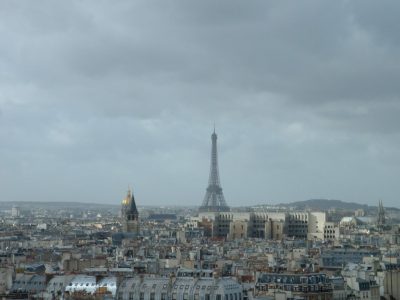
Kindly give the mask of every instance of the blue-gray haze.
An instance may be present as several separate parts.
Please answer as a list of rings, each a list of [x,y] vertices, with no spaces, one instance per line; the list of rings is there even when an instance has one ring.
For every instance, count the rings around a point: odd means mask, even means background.
[[[251,204],[288,202],[313,198],[326,198],[374,204],[381,198],[385,205],[397,205],[400,192],[400,136],[400,1],[238,1],[232,0],[210,1],[96,1],[25,1],[3,0],[0,4],[0,201],[81,201],[118,204],[130,184],[133,188],[139,205],[201,205],[208,179],[212,128],[215,120],[218,139],[221,184],[228,204],[232,206]]]

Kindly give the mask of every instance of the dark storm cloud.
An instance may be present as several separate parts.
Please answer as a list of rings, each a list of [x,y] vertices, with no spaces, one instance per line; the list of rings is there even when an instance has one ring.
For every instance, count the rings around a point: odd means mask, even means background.
[[[4,199],[23,200],[28,194],[38,200],[116,201],[128,184],[136,186],[146,204],[189,203],[195,205],[201,202],[208,174],[209,134],[214,120],[217,124],[220,146],[221,178],[228,202],[233,205],[244,203],[279,202],[320,197],[375,203],[379,197],[395,205],[399,189],[392,179],[398,177],[400,160],[398,154],[400,122],[397,117],[400,111],[398,81],[400,70],[398,27],[399,5],[397,1],[324,1],[255,1],[250,3],[241,1],[120,1],[112,3],[108,1],[34,2],[2,1],[0,5],[0,177]]]

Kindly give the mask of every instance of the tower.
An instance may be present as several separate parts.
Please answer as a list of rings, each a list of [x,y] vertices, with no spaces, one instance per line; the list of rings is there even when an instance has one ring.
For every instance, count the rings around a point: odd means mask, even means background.
[[[139,218],[138,220],[139,215],[133,194],[130,188],[129,187],[127,194],[127,195],[122,201],[121,213],[122,217],[122,224],[123,232],[127,232],[132,233],[139,234]]]
[[[379,202],[378,211],[378,213],[377,224],[379,228],[380,228],[384,227],[385,223],[385,213],[382,201],[381,199]]]
[[[230,210],[225,201],[225,200],[220,183],[218,166],[217,143],[217,135],[214,127],[214,131],[211,136],[212,143],[211,152],[211,159],[209,179],[208,185],[204,199],[202,204],[198,211],[202,212],[229,212]]]

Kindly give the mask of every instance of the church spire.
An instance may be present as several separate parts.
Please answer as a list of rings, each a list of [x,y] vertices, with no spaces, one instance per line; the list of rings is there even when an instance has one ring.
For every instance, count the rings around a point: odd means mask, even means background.
[[[137,234],[139,233],[139,214],[136,205],[134,196],[131,188],[129,185],[126,198],[123,200],[122,205],[122,211],[121,209],[122,215],[122,223],[123,231],[126,232],[131,232]]]
[[[386,221],[385,220],[385,212],[382,200],[379,200],[378,213],[377,224],[379,228],[385,227],[384,226]]]

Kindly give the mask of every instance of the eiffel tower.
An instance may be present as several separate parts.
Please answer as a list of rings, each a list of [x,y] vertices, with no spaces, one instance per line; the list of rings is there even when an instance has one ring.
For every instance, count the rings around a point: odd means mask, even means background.
[[[212,142],[211,155],[211,161],[209,179],[208,185],[204,199],[202,204],[199,209],[199,212],[228,212],[231,210],[226,203],[222,190],[220,183],[218,167],[217,142],[217,135],[214,127],[214,131],[211,137]]]

